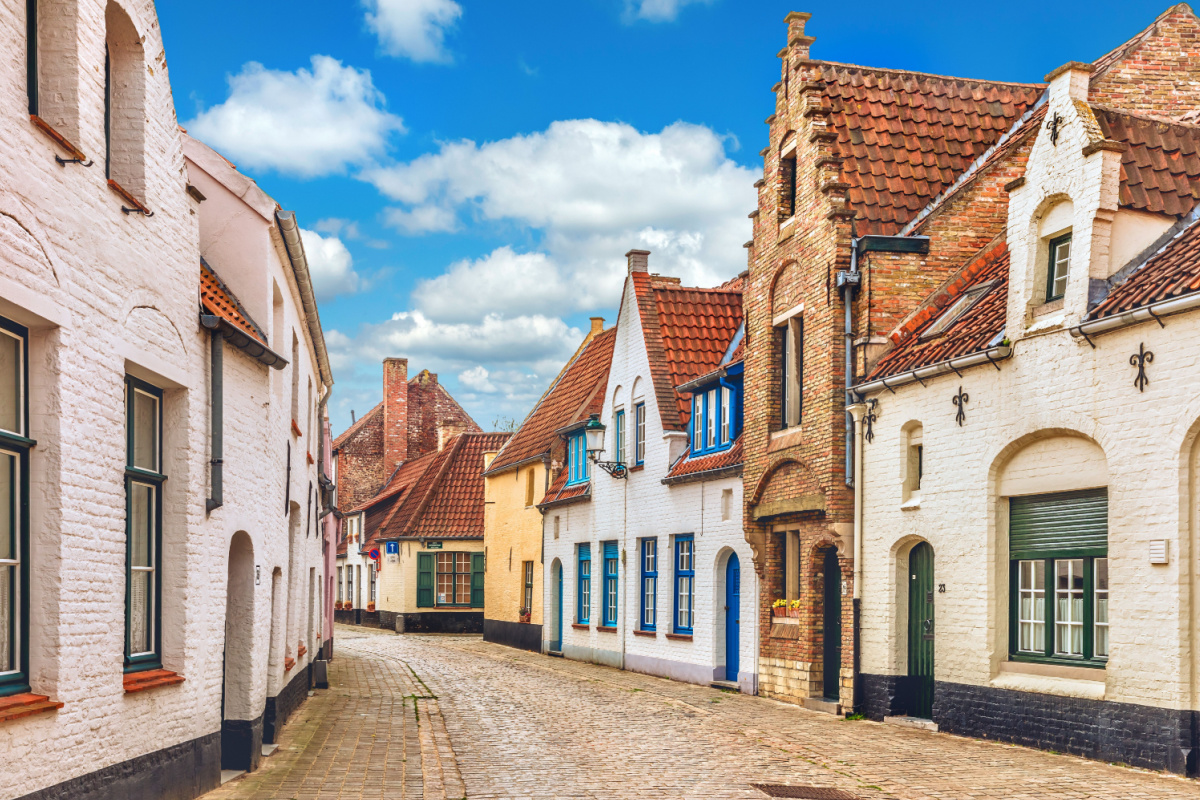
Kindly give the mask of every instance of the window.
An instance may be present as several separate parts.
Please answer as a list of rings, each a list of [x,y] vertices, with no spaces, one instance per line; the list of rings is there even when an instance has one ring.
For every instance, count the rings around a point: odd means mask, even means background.
[[[361,572],[362,566],[357,564],[354,568],[356,575],[355,585],[357,586],[357,593],[354,597],[354,606],[360,609],[363,605],[361,597],[362,579]]]
[[[127,496],[126,613],[125,658],[126,671],[161,667],[159,647],[161,624],[161,507],[162,487],[166,477],[162,472],[162,390],[133,377],[126,377],[127,444],[126,491]]]
[[[634,452],[635,465],[643,465],[645,460],[646,440],[646,415],[645,402],[635,404],[635,454]]]
[[[734,399],[734,394],[730,387],[726,386],[722,386],[720,392],[721,392],[720,415],[720,423],[719,442],[731,442],[733,432],[732,419],[732,407]]]
[[[904,480],[902,488],[902,494],[903,502],[907,503],[911,501],[914,505],[919,502],[924,470],[923,460],[923,427],[916,423],[911,423],[906,429],[906,435],[904,457]]]
[[[471,553],[459,552],[442,552],[436,554],[436,589],[437,605],[457,605],[466,606],[471,604]]]
[[[75,3],[66,3],[61,0],[26,0],[27,68],[28,113],[42,122],[70,144],[70,148],[74,149],[79,140],[77,83],[79,75]],[[81,157],[81,153],[76,152],[70,157]]]
[[[146,71],[143,45],[134,25],[124,11],[115,3],[109,1],[106,12],[105,105],[106,177],[132,199],[145,197],[144,163]]]
[[[783,141],[784,150],[781,154],[778,181],[778,216],[781,223],[791,219],[796,211],[796,194],[797,164],[794,134],[789,133]]]
[[[656,630],[657,566],[657,539],[653,538],[642,539],[641,548],[641,616],[640,621],[642,630],[651,631]]]
[[[614,416],[615,458],[618,464],[626,464],[626,443],[625,414],[624,410],[618,410]]]
[[[604,574],[602,620],[602,625],[606,627],[614,627],[617,621],[618,601],[618,569],[619,555],[617,541],[602,543],[604,563]]]
[[[346,570],[346,600],[351,603],[352,607],[354,598],[353,590],[354,584],[354,566],[348,566]]]
[[[377,584],[376,567],[374,563],[368,564],[369,582],[369,602],[375,603],[377,599]]]
[[[675,536],[675,609],[674,632],[681,634],[692,634],[694,618],[694,543],[692,534]]]
[[[28,329],[0,317],[0,697],[29,690],[28,660],[29,580],[28,550],[29,452],[34,443],[28,437]]]
[[[524,580],[522,613],[531,613],[533,601],[533,579],[534,561],[525,561],[523,564],[523,574]]]
[[[1050,240],[1047,267],[1047,278],[1046,301],[1050,302],[1063,297],[1069,277],[1069,265],[1071,245],[1071,233]]]
[[[590,559],[590,545],[581,543],[578,547],[578,567],[577,620],[579,624],[588,624],[590,620],[591,590],[590,578],[591,574]]]
[[[586,449],[586,438],[583,429],[571,434],[568,440],[568,486],[586,482],[589,478],[589,462]]]
[[[526,471],[525,500],[525,506],[529,507],[534,504],[535,478],[535,470],[531,468]]]
[[[947,308],[935,322],[920,335],[921,340],[935,337],[943,333],[968,311],[978,303],[998,282],[993,281],[970,288],[965,292]]]
[[[729,386],[722,384],[703,390],[699,390],[693,395],[692,410],[693,415],[692,434],[692,453],[710,453],[728,448],[737,433],[733,408],[737,400],[737,394]]]
[[[779,341],[780,365],[779,370],[780,388],[780,428],[785,429],[800,425],[802,406],[802,392],[803,320],[799,317],[793,317],[775,329]]]
[[[789,600],[796,600],[800,599],[801,583],[801,544],[799,531],[793,530],[780,533],[780,544],[783,561],[782,578],[783,576],[782,599]]]
[[[343,567],[339,566],[337,569],[337,602],[343,602]]]
[[[1107,536],[1107,490],[1101,489],[1012,498],[1010,502],[1011,616],[1011,657],[1017,660],[1034,660],[1102,666],[1109,656],[1109,626]]]

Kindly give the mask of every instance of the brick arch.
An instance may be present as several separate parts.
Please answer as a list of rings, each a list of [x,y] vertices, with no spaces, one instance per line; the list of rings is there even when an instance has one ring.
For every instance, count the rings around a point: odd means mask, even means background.
[[[767,321],[769,326],[776,314],[797,305],[800,288],[793,280],[790,286],[784,279],[786,275],[790,277],[789,273],[796,272],[792,269],[798,262],[794,259],[789,259],[782,262],[773,274],[770,281],[768,294],[769,302]]]
[[[769,502],[771,497],[770,490],[787,491],[793,496],[797,492],[788,490],[789,480],[794,477],[802,484],[809,484],[815,492],[824,496],[825,492],[814,472],[804,461],[789,457],[784,457],[768,466],[759,479],[751,496],[750,505],[757,505],[764,501]],[[780,479],[776,480],[778,474]]]

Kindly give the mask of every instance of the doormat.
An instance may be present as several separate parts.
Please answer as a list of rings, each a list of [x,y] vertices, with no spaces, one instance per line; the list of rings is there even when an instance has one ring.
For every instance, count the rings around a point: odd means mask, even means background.
[[[827,787],[769,784],[751,784],[752,788],[758,789],[770,797],[781,798],[798,798],[802,800],[860,800],[859,796],[843,790]]]

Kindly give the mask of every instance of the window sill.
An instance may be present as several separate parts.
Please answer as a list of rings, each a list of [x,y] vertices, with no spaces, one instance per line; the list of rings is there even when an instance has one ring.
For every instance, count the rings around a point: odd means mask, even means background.
[[[1016,662],[1011,661],[1000,664],[1000,673],[989,682],[992,687],[1057,696],[1096,700],[1104,700],[1106,692],[1106,672],[1101,668],[1070,666],[1031,662]]]
[[[610,626],[598,625],[595,629],[600,632],[613,633],[617,633],[617,628],[614,626]]]
[[[296,662],[294,658],[285,658],[284,667],[285,665],[285,673],[290,672],[294,667]]]
[[[114,180],[109,179],[107,182],[110,189],[131,206],[133,210],[141,213],[146,216],[151,216],[152,212],[133,195]]]
[[[299,644],[297,652],[297,658],[301,657],[307,654],[307,649],[305,645]]]
[[[126,673],[123,678],[124,692],[129,694],[163,686],[178,684],[184,682],[185,678],[177,673],[163,669],[154,669],[137,672]]]
[[[667,633],[665,635],[667,639],[677,641],[686,641],[688,642],[693,641],[693,634]]]
[[[798,426],[793,426],[785,429],[772,432],[769,439],[768,453],[784,449],[798,445],[802,442],[802,429]]]
[[[311,465],[315,464],[315,460],[311,452],[307,452],[307,464]]]
[[[634,636],[639,636],[651,638],[657,638],[657,632],[650,630],[634,629],[633,632]]]
[[[794,216],[781,225],[777,237],[777,244],[781,243],[793,237],[795,233],[795,226],[791,224],[794,220]]]
[[[645,469],[645,465],[643,461],[643,463],[627,467],[627,472],[634,472],[641,471]]]
[[[28,716],[55,711],[63,707],[63,703],[49,700],[49,697],[30,693],[22,693],[0,698],[0,722],[13,720]]]
[[[293,434],[297,437],[302,437],[302,432],[296,420],[292,418],[291,423],[291,430]]]
[[[780,620],[775,620],[770,629],[768,638],[779,639],[800,640],[800,628],[798,624],[798,620],[791,620],[796,624],[780,624]]]
[[[1035,318],[1063,310],[1064,304],[1064,298],[1059,298],[1045,303],[1034,308],[1032,314]]]
[[[72,159],[76,159],[82,162],[88,161],[87,157],[72,143],[56,130],[47,122],[38,115],[30,115],[30,119],[34,126],[44,133],[54,142],[68,153]]]
[[[919,494],[915,494],[900,505],[901,510],[915,510],[921,508],[921,498]]]
[[[590,624],[584,623],[585,624],[577,623],[572,623],[572,628],[579,630],[590,630],[591,628]]]

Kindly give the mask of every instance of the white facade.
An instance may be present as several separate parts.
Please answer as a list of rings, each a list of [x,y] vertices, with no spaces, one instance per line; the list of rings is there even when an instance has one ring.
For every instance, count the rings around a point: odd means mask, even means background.
[[[180,796],[195,796],[218,785],[221,765],[223,665],[227,612],[246,624],[243,641],[255,647],[269,625],[270,547],[287,549],[282,439],[266,434],[278,414],[264,390],[267,368],[226,350],[225,508],[205,514],[210,493],[210,336],[199,324],[198,298],[202,205],[186,191],[189,181],[153,2],[81,0],[55,6],[38,21],[40,105],[32,106],[27,77],[26,3],[7,3],[0,11],[0,38],[10,56],[0,69],[0,283],[0,318],[27,330],[28,383],[14,394],[28,398],[29,426],[18,432],[34,444],[6,438],[0,449],[27,452],[29,503],[16,531],[18,591],[16,650],[21,679],[0,689],[0,796],[115,798],[171,791]],[[161,453],[154,507],[162,515],[153,567],[132,570],[128,561],[127,404],[130,377],[161,391]],[[305,566],[321,564],[307,553],[280,566],[297,586],[278,592],[280,626],[288,621],[292,651],[307,634]],[[248,696],[245,719],[262,716],[266,698],[283,677],[264,667],[236,674],[228,689]],[[140,661],[127,665],[127,588],[131,572],[149,582],[152,613],[130,627]],[[256,562],[238,562],[246,604],[225,608],[231,549],[244,553],[238,530],[250,532]],[[105,45],[113,55],[112,164],[105,164]],[[308,476],[297,461],[292,497],[303,498]],[[15,387],[6,368],[5,403],[11,403]]]
[[[626,479],[616,479],[591,464],[591,498],[544,510],[544,645],[553,650],[561,621],[563,656],[698,683],[726,680],[727,619],[736,620],[738,669],[734,680],[744,692],[755,692],[757,631],[755,621],[757,586],[750,549],[741,533],[742,484],[740,474],[669,486],[662,483],[672,465],[688,447],[687,434],[662,429],[633,282],[626,280],[601,420],[607,427],[604,460],[616,461],[616,414],[623,410],[626,423],[626,462],[631,468]],[[694,543],[693,586],[694,617],[690,632],[680,630],[676,616],[676,540],[689,535]],[[643,543],[647,538],[657,542],[657,583],[653,631],[643,618]],[[619,553],[617,619],[605,619],[605,542],[615,542]],[[579,623],[579,552],[581,543],[589,546],[591,602],[587,625]],[[726,616],[726,577],[731,555],[740,561],[740,608]],[[645,464],[635,465],[635,407],[645,403]]]
[[[888,378],[895,394],[876,386],[867,396],[878,401],[872,443],[861,441],[861,669],[866,677],[909,675],[909,552],[921,542],[933,548],[935,722],[953,716],[969,697],[978,719],[998,719],[1002,728],[980,735],[1051,743],[1057,735],[1085,742],[1093,713],[1109,739],[1088,755],[1133,762],[1118,741],[1124,734],[1138,739],[1159,768],[1178,769],[1186,755],[1179,713],[1200,707],[1196,646],[1200,627],[1194,607],[1200,592],[1197,574],[1200,450],[1200,314],[1194,311],[1093,336],[1094,347],[1072,330],[1087,314],[1089,291],[1154,242],[1174,220],[1117,208],[1121,147],[1088,147],[1103,138],[1086,105],[1089,69],[1079,65],[1054,77],[1048,90],[1047,119],[1059,118],[1057,143],[1043,124],[1026,169],[1024,183],[1011,191],[1007,231],[1011,265],[1005,332],[1013,350],[998,370],[984,363],[917,382]],[[1022,660],[1011,643],[1010,507],[1014,500],[1089,489],[1107,489],[1108,659]],[[1062,301],[1046,303],[1047,242],[1071,233],[1070,275]],[[1005,715],[984,709],[990,703],[1028,711],[1024,732],[1003,729]],[[1139,391],[1131,358],[1143,350],[1154,352],[1145,369],[1150,381]],[[1143,719],[1117,708],[1100,712],[1100,701],[1150,707]],[[914,441],[922,445],[923,474],[914,486],[910,449]],[[961,426],[952,400],[962,389],[969,396]],[[1092,651],[1099,657],[1101,634],[1096,633]]]

